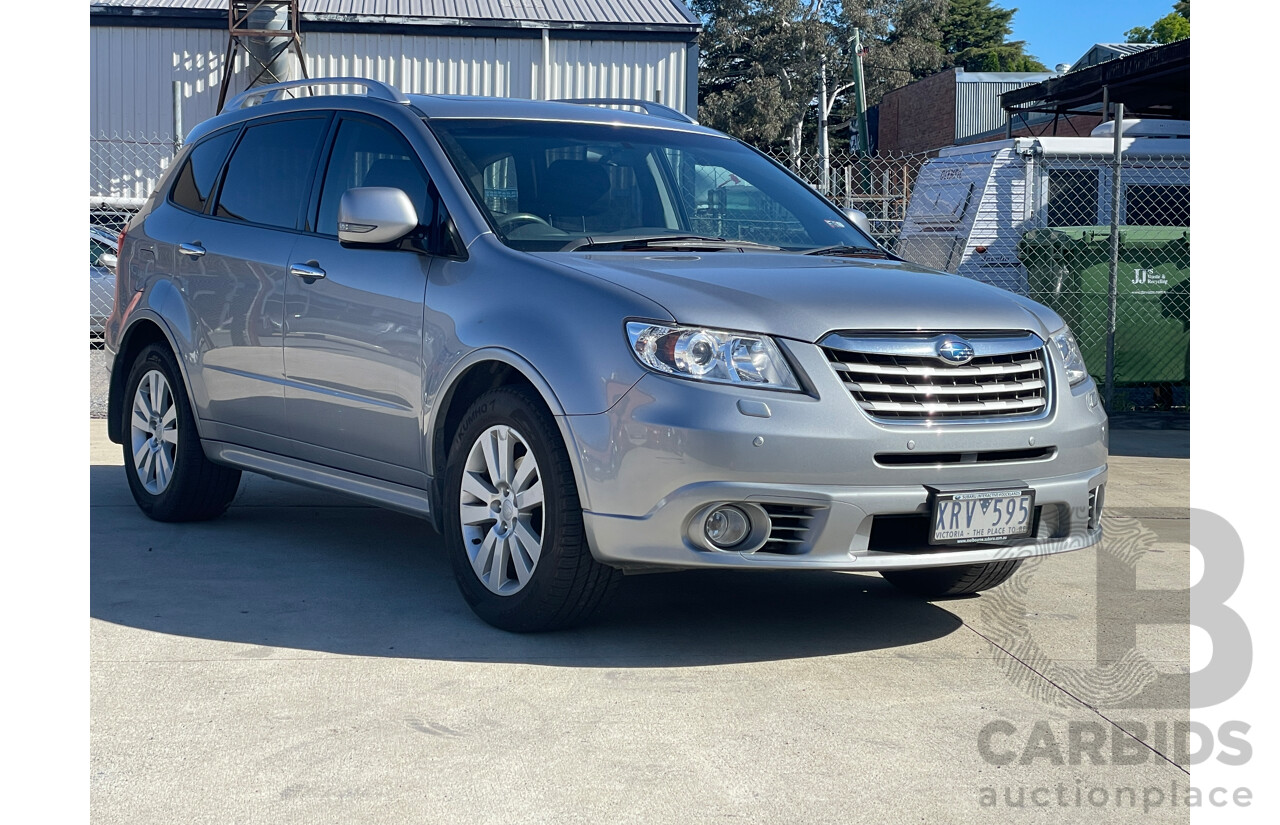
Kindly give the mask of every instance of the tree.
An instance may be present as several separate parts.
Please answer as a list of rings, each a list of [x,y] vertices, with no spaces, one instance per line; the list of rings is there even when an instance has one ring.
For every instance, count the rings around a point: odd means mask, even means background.
[[[813,137],[823,158],[828,155],[828,119],[852,116],[853,30],[861,34],[865,102],[872,107],[888,92],[953,65],[973,71],[1046,71],[1045,67],[1024,51],[1025,42],[1007,40],[1015,10],[993,6],[992,0],[691,0],[691,7],[704,23],[700,38],[699,117],[703,122],[761,147],[785,142],[794,164],[804,143]]]
[[[829,62],[833,56],[821,0],[693,0],[692,8],[705,22],[700,41],[699,117],[703,122],[760,146],[786,140],[793,158],[799,157],[805,119],[819,91],[824,56]]]
[[[853,28],[861,28],[866,104],[876,105],[884,93],[940,70],[947,64],[941,45],[941,24],[952,0],[692,0],[691,7],[702,20],[699,115],[705,123],[761,146],[786,141],[794,158],[811,127],[834,115],[847,116],[852,107],[847,95],[851,90]]]
[[[1138,26],[1128,30],[1125,34],[1128,43],[1154,43],[1165,44],[1190,37],[1189,9],[1189,0],[1184,0],[1173,5],[1174,11],[1157,20],[1149,27]]]
[[[863,61],[866,101],[868,106],[875,106],[887,92],[934,73],[947,64],[942,46],[942,27],[951,0],[846,0],[841,6],[833,22],[839,41],[848,44],[855,26],[861,30],[864,48]]]
[[[1006,41],[1012,30],[1010,23],[1017,9],[1005,9],[991,5],[993,0],[950,0],[948,13],[942,25],[942,46],[952,64],[970,71],[1031,72],[1048,70],[1034,57],[1025,53],[1025,41]]]

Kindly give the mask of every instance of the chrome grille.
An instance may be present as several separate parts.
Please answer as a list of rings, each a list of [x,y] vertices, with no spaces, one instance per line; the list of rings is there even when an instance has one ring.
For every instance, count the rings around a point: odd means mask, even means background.
[[[881,420],[926,422],[956,420],[1040,417],[1048,412],[1049,380],[1043,340],[1029,332],[961,334],[976,352],[972,360],[959,366],[948,363],[937,354],[939,343],[949,336],[933,333],[885,335],[835,334],[822,341],[827,358],[860,407],[873,417]]]

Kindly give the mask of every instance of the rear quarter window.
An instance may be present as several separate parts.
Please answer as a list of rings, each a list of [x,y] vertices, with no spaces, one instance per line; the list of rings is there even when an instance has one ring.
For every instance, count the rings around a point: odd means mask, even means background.
[[[238,132],[234,129],[208,138],[193,148],[177,177],[171,192],[171,199],[177,205],[195,212],[203,212],[222,166]]]

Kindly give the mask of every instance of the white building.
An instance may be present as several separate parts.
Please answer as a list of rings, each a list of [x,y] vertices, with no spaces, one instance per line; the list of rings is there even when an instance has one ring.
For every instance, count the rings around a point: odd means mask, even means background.
[[[698,20],[681,0],[301,0],[299,29],[309,77],[360,76],[386,81],[409,93],[448,93],[540,99],[584,97],[625,97],[657,102],[693,114],[696,110]],[[122,197],[144,196],[172,152],[174,138],[216,113],[229,46],[227,0],[94,0],[90,4],[90,81],[91,195]],[[253,74],[242,52],[232,71],[228,98],[248,85]]]

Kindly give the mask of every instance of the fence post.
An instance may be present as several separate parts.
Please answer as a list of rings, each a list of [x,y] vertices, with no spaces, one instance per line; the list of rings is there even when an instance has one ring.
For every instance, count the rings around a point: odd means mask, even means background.
[[[1122,172],[1122,144],[1124,104],[1117,101],[1115,108],[1113,154],[1113,170],[1111,200],[1110,250],[1104,398],[1107,411],[1113,411],[1115,352],[1115,341],[1117,310],[1120,233],[1121,180]]]
[[[173,104],[173,150],[175,157],[183,146],[184,134],[183,124],[182,81],[176,80],[172,82]]]
[[[882,171],[881,208],[881,218],[886,226],[889,216],[890,172],[887,170]]]

